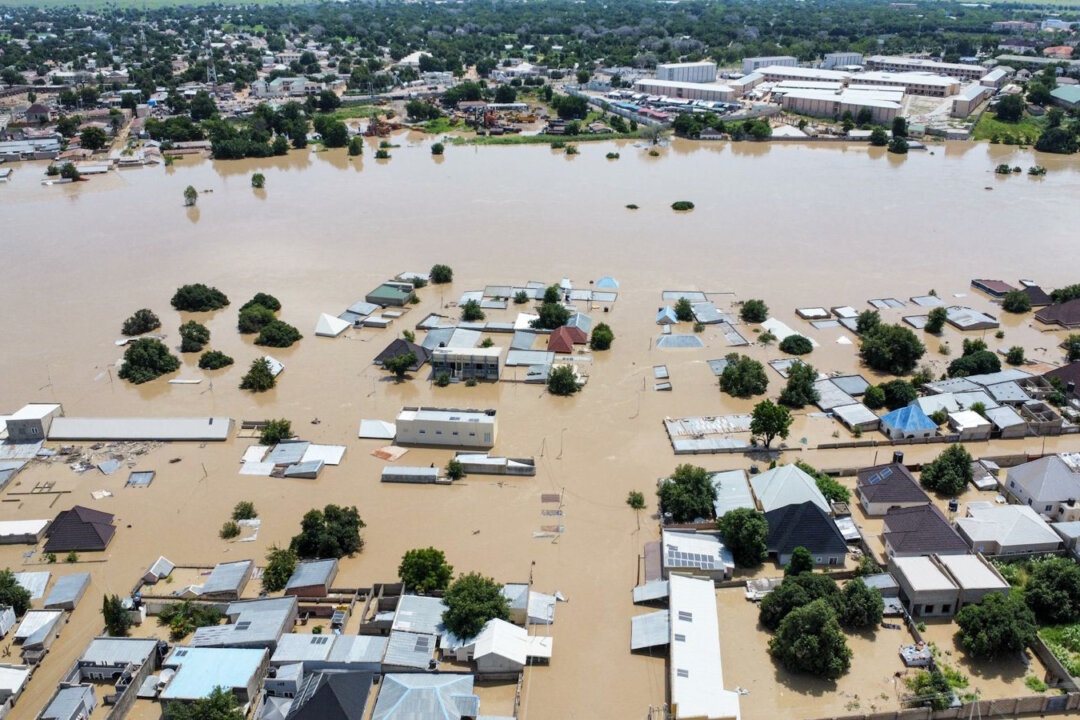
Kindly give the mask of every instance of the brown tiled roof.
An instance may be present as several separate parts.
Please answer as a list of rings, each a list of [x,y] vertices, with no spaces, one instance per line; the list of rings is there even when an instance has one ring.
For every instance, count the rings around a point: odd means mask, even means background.
[[[883,539],[894,551],[905,554],[915,554],[924,555],[936,553],[944,553],[967,552],[968,546],[951,525],[940,510],[932,504],[908,508],[898,508],[889,510],[884,519],[883,530]]]
[[[903,464],[891,463],[860,469],[857,474],[857,488],[869,503],[894,503],[930,502],[930,498],[919,486],[915,479]]]
[[[91,551],[105,550],[115,534],[112,514],[90,509],[82,506],[76,506],[69,510],[60,512],[50,527],[48,533],[49,538],[44,548],[45,552]]]
[[[1080,299],[1074,299],[1061,304],[1051,305],[1037,312],[1035,316],[1038,321],[1048,324],[1058,324],[1064,327],[1071,327],[1080,326]]]

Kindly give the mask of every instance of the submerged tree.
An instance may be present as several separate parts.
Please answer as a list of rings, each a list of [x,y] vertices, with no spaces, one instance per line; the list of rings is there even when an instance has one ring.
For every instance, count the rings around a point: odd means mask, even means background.
[[[189,185],[184,191],[184,203],[186,207],[190,207],[195,206],[198,198],[198,192],[194,187]]]
[[[460,638],[467,639],[476,637],[490,619],[509,620],[509,601],[501,592],[502,586],[489,578],[474,572],[460,577],[450,584],[443,598],[447,608],[442,617],[445,627]]]

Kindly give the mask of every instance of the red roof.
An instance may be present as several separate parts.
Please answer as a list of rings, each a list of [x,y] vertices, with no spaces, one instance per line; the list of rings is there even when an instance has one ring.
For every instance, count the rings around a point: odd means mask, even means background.
[[[553,331],[549,338],[547,349],[552,352],[561,353],[573,353],[574,337],[569,328],[564,326]]]
[[[587,344],[588,340],[587,334],[581,329],[575,326],[567,326],[559,329],[565,329],[568,333],[573,344]]]

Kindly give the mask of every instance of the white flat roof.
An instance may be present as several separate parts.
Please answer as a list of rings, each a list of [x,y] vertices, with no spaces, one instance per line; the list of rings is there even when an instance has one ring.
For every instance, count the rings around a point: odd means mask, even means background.
[[[873,55],[866,58],[867,62],[886,64],[909,65],[916,65],[927,68],[929,70],[961,70],[974,72],[977,71],[982,72],[984,68],[978,65],[951,63],[945,63],[922,58],[915,58],[900,56]]]
[[[496,357],[501,356],[503,348],[494,346],[492,347],[451,347],[433,348],[431,352],[433,357],[438,355],[463,356],[473,356]]]
[[[232,421],[226,417],[155,418],[92,418],[58,417],[53,420],[48,436],[50,440],[138,440],[181,441],[228,440]]]
[[[706,61],[700,61],[696,62],[668,63],[662,63],[657,65],[658,68],[673,68],[696,67],[716,66],[716,62]]]
[[[33,403],[24,406],[7,418],[9,419],[40,419],[60,408],[59,404]]]
[[[988,427],[992,423],[977,412],[970,410],[963,410],[958,412],[950,413],[949,418],[959,429]]]
[[[1009,585],[993,572],[980,557],[973,555],[945,555],[938,558],[960,585],[961,589],[986,589],[991,590],[1008,589]]]
[[[772,74],[777,75],[786,75],[794,77],[811,79],[844,81],[851,77],[850,73],[840,71],[810,68],[805,68],[793,66],[779,66],[771,65],[769,66],[757,68],[756,72],[766,75]]]
[[[926,592],[956,590],[955,584],[926,556],[904,557],[893,558],[893,562],[898,570],[906,579],[913,592]]]
[[[420,409],[418,410],[402,410],[397,417],[397,422],[420,420],[443,422],[472,422],[486,424],[495,424],[495,416],[481,411],[448,410],[432,409]]]
[[[908,84],[935,85],[946,87],[959,84],[959,80],[951,77],[945,77],[937,74],[922,72],[904,72],[868,71],[852,76],[852,82],[858,83],[875,82],[902,82]]]
[[[635,85],[650,86],[674,89],[701,89],[725,92],[733,92],[732,88],[727,85],[716,83],[698,83],[679,81],[674,81],[655,79],[644,79],[635,81]]]
[[[738,693],[724,689],[715,590],[712,580],[687,577],[675,574],[669,578],[670,595],[669,600],[672,635],[670,645],[670,677],[671,699],[676,718],[736,719],[741,718]]]
[[[4,521],[0,522],[0,537],[7,536],[17,536],[40,533],[51,521],[48,519],[36,519],[32,520],[26,520]]]

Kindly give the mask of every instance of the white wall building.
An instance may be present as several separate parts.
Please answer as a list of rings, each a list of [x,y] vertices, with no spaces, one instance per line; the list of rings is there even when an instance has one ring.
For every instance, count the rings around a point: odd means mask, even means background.
[[[716,83],[698,83],[652,79],[643,79],[635,82],[634,87],[636,92],[688,100],[702,100],[718,102],[729,102],[735,99],[736,93],[730,86]]]
[[[712,83],[716,80],[717,72],[717,65],[713,62],[688,62],[682,63],[658,64],[656,70],[656,80],[662,80],[695,83]]]
[[[397,444],[432,445],[472,448],[490,448],[495,444],[497,432],[496,410],[483,411],[413,407],[405,407],[396,419],[396,440]]]
[[[922,95],[936,97],[947,97],[958,94],[962,83],[955,78],[927,72],[899,72],[869,71],[853,75],[850,80],[851,87],[869,85],[874,86],[897,87],[909,94]]]
[[[852,77],[851,73],[835,70],[776,65],[763,66],[756,71],[764,76],[765,82],[778,82],[788,80],[799,80],[822,81],[846,83]]]
[[[978,80],[989,71],[980,65],[975,65],[939,62],[927,59],[896,56],[873,55],[866,58],[866,66],[871,70],[881,70],[895,72],[926,72],[969,80]]]
[[[795,67],[797,64],[797,58],[790,56],[763,56],[759,57],[754,57],[744,58],[742,69],[744,73],[750,73],[769,66],[784,66]]]
[[[888,126],[899,113],[903,96],[902,90],[892,93],[879,91],[869,92],[848,89],[838,93],[828,90],[796,89],[784,93],[780,100],[780,104],[785,110],[815,117],[838,118],[848,111],[855,117],[865,108],[871,112],[872,123]]]
[[[825,54],[823,66],[827,69],[833,69],[838,67],[851,66],[860,66],[864,64],[864,59],[862,53],[852,52],[835,52]]]
[[[669,661],[671,713],[675,720],[707,718],[711,720],[737,720],[741,717],[739,695],[735,692],[724,689],[715,588],[711,580],[672,575],[669,579],[670,657]]]

